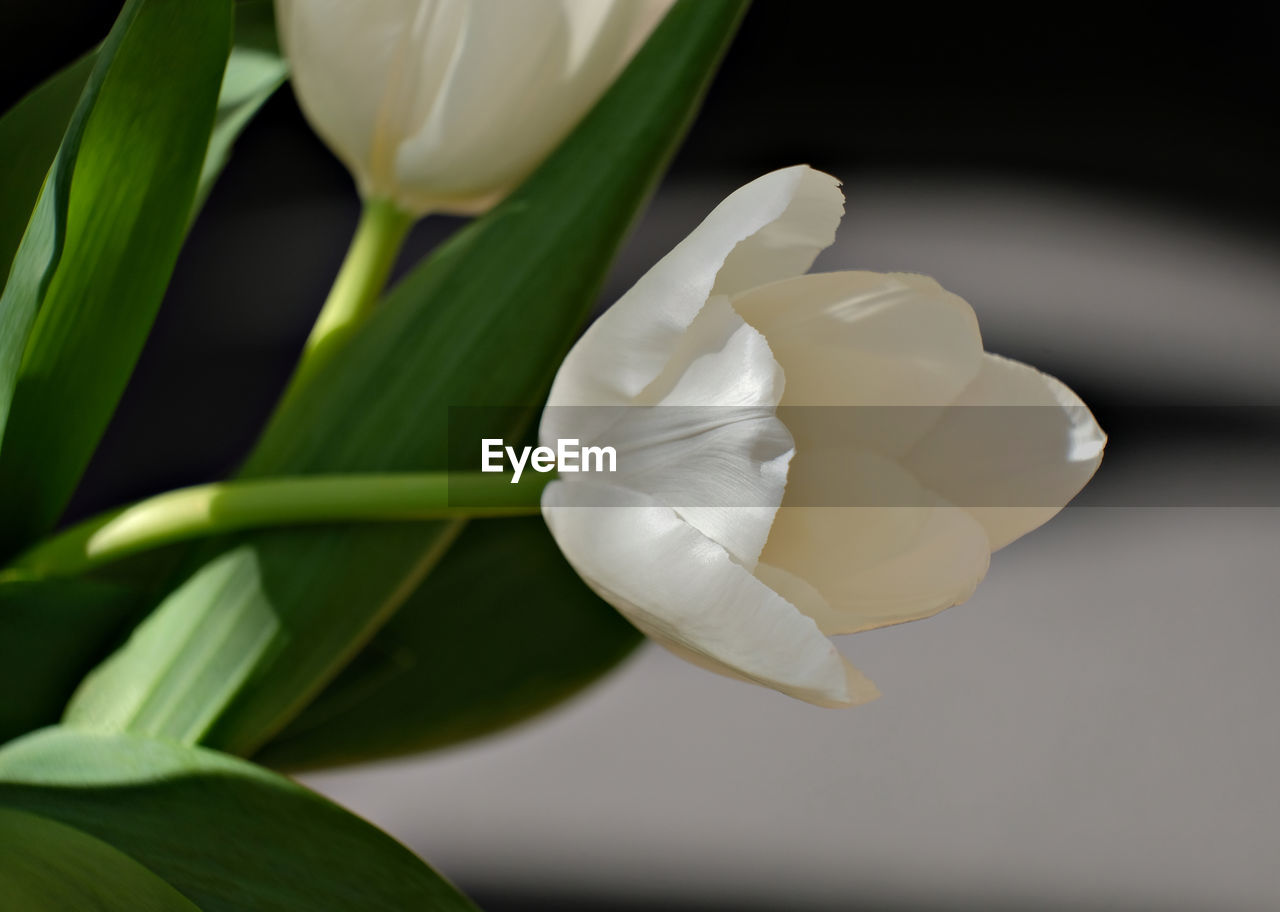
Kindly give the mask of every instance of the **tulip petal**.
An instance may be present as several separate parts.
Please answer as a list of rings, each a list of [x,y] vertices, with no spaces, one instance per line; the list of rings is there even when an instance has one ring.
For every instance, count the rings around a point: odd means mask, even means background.
[[[734,559],[748,568],[753,567],[764,545],[786,486],[788,464],[794,452],[790,435],[770,409],[664,408],[629,408],[627,418],[604,440],[621,440],[615,482],[672,508],[684,521],[725,548]]]
[[[802,275],[749,290],[732,298],[733,305],[748,323],[763,333],[786,374],[787,389],[783,404],[803,406],[944,406],[960,394],[981,367],[982,343],[975,315],[968,303],[926,276],[848,271]]]
[[[588,329],[563,362],[550,392],[549,405],[620,405],[634,402],[663,371],[713,292],[727,295],[744,289],[744,282],[783,278],[803,272],[832,240],[844,206],[836,179],[801,165],[769,173],[731,194],[690,235],[660,261]]]
[[[393,196],[392,159],[401,140],[405,114],[411,107],[431,103],[456,53],[466,9],[458,3],[390,0],[374,5],[352,3],[347,0],[277,0],[276,13],[280,42],[289,59],[295,94],[310,124],[354,175],[363,196]]]
[[[787,572],[813,586],[830,608],[815,618],[825,634],[850,633],[927,617],[968,598],[986,573],[991,555],[985,530],[968,512],[941,499],[888,459],[867,450],[847,451],[837,460],[827,453],[815,467],[812,455],[800,449],[792,462],[791,475],[843,472],[839,484],[844,497],[876,506],[792,506],[791,488],[777,514],[757,568],[765,565]]]
[[[1002,547],[1049,520],[1083,488],[1101,463],[1106,437],[1085,404],[1060,381],[1027,365],[987,353],[980,372],[928,435],[921,439],[904,460],[904,465],[922,482],[952,502],[965,507],[986,528],[992,550]]]
[[[542,502],[544,519],[563,553],[588,584],[644,633],[681,656],[718,673],[764,685],[819,706],[848,706],[874,698],[874,688],[852,669],[812,620],[734,561],[724,549],[682,520],[674,511],[642,493],[593,483],[556,481],[545,489]]]
[[[417,207],[437,206],[452,211],[467,211],[509,190],[538,164],[606,89],[671,5],[671,0],[636,2],[625,0],[471,0],[463,4],[445,0],[466,9],[466,26],[459,36],[455,63],[438,92],[416,111],[416,119],[408,123],[396,160],[396,181],[408,192],[418,191]],[[429,65],[431,50],[424,46],[424,66]]]
[[[773,411],[783,391],[783,377],[763,337],[745,323],[722,296],[713,296],[688,328],[662,374],[652,382],[634,406],[599,407],[549,406],[544,412],[540,428],[541,443],[553,447],[558,439],[581,439],[597,446],[613,446],[617,454],[617,473],[612,482],[655,497],[704,534],[723,545],[736,561],[752,567],[767,537],[775,510],[782,501],[793,444],[789,432]]]
[[[672,4],[673,0],[381,0],[374,4],[335,0],[276,0],[280,40],[290,60],[296,95],[312,126],[351,170],[365,198],[387,198],[408,211],[478,212],[509,191],[543,159],[609,86]]]

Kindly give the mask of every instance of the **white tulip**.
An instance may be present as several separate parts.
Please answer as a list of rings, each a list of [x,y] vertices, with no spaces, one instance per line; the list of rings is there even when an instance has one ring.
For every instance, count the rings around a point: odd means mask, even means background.
[[[472,213],[487,208],[517,185],[566,135],[622,69],[675,0],[275,0],[280,42],[290,62],[295,93],[310,124],[354,175],[364,198],[390,200],[406,212],[446,211]]]
[[[831,242],[844,207],[836,179],[804,166],[770,173],[737,191],[589,328],[560,366],[539,431],[544,445],[566,437],[618,446],[616,474],[562,475],[543,492],[542,513],[562,552],[588,584],[652,639],[703,667],[825,706],[855,705],[878,696],[877,689],[842,657],[828,637],[921,618],[966,600],[985,574],[991,553],[1046,521],[1081,489],[1100,463],[1105,437],[1084,404],[1059,381],[1019,363],[985,353],[969,304],[924,276],[854,272],[802,275]],[[801,406],[895,406],[892,410],[821,410]],[[970,406],[1035,406],[1007,413]]]

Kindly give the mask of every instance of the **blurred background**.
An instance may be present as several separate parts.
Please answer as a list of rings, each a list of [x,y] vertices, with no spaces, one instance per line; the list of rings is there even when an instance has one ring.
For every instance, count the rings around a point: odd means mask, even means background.
[[[974,304],[989,348],[1059,375],[1093,407],[1112,440],[1097,480],[1058,520],[995,556],[989,578],[968,603],[931,620],[845,640],[846,653],[882,687],[882,700],[851,712],[822,711],[708,675],[650,648],[571,705],[512,732],[419,759],[308,776],[306,781],[392,832],[461,884],[488,910],[1067,909],[1258,910],[1280,908],[1280,709],[1280,610],[1280,480],[1280,133],[1276,7],[1226,2],[1185,8],[1077,4],[984,17],[969,6],[756,0],[684,150],[618,263],[602,304],[613,299],[737,185],[772,168],[806,161],[844,180],[849,215],[819,267],[927,272]],[[359,209],[346,173],[310,133],[286,88],[247,131],[189,240],[146,353],[73,511],[77,514],[227,473],[247,448],[286,377],[346,247]],[[4,107],[104,36],[120,3],[7,0],[0,12],[0,100]],[[401,266],[408,266],[460,223],[436,217],[415,228]]]

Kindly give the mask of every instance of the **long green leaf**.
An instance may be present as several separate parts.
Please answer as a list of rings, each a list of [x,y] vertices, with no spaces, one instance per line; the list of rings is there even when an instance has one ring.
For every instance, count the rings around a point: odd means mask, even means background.
[[[79,830],[36,815],[0,808],[0,894],[9,908],[32,912],[82,912],[88,908],[102,912],[199,912],[198,908],[149,870],[124,853]]]
[[[70,497],[121,395],[156,313],[184,236],[208,145],[231,38],[232,0],[129,0],[99,55],[17,253],[0,306],[0,554],[13,550],[52,527]]]
[[[109,584],[75,580],[51,580],[45,581],[0,583],[0,743],[31,730],[57,721],[87,668],[102,660],[112,645],[120,641],[137,619],[139,600],[131,590]]]
[[[245,475],[445,469],[451,405],[532,405],[541,402],[559,360],[580,330],[621,241],[683,135],[744,8],[742,0],[681,0],[585,121],[529,180],[495,211],[465,229],[391,293],[370,319],[280,410],[245,469]],[[114,697],[90,692],[97,687],[156,693],[157,704],[214,706],[215,714],[202,742],[237,753],[251,754],[299,712],[403,603],[461,530],[456,522],[417,525],[271,532],[236,538],[210,553],[248,546],[255,552],[259,587],[238,588],[234,599],[197,586],[172,599],[143,626],[175,624],[202,641],[266,642],[253,669],[234,693],[208,683],[220,668],[237,668],[242,658],[229,646],[206,654],[209,676],[152,666],[144,649],[88,685],[78,704],[106,706]],[[605,641],[593,661],[608,663],[620,652],[613,641]],[[230,612],[252,629],[229,634],[221,619]],[[502,606],[513,615],[527,610],[517,599]],[[439,610],[465,612],[474,606],[463,602]],[[243,606],[269,604],[271,617]],[[177,737],[190,730],[180,726],[158,734]]]
[[[0,205],[0,274],[6,277],[41,190],[93,68],[97,55],[96,49],[43,81],[0,119]],[[241,0],[235,4],[235,41],[224,75],[213,128],[191,217],[195,217],[228,159],[233,143],[260,107],[287,78],[288,68],[277,47],[271,0]]]
[[[124,735],[95,735],[54,727],[31,735],[0,750],[0,807],[59,823],[126,854],[204,912],[421,912],[472,912],[476,907],[412,853],[380,831],[306,789],[251,764],[212,751]]]
[[[95,54],[90,53],[51,77],[31,92],[0,119],[0,160],[4,163],[0,171],[0,275],[8,276],[16,252],[52,163],[94,64]]]
[[[142,605],[139,597],[124,588],[68,581],[0,585],[0,695],[0,739],[0,743],[58,720],[77,684],[136,623]],[[9,262],[93,65],[96,51],[45,81],[0,121],[0,156],[7,165],[0,173],[0,257]],[[236,4],[236,44],[229,58],[192,213],[193,219],[226,163],[234,140],[288,72],[276,49],[270,0],[252,0]]]
[[[531,716],[577,692],[629,653],[640,640],[638,632],[609,606],[594,595],[567,564],[539,518],[472,522],[444,559],[372,642],[312,704],[254,758],[268,766],[292,770],[361,761],[437,748],[491,732]]]

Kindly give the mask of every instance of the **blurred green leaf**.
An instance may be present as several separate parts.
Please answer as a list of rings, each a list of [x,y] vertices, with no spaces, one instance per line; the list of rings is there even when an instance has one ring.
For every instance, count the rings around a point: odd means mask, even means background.
[[[7,277],[16,252],[50,168],[93,67],[96,54],[90,53],[57,73],[37,87],[0,119],[0,159],[5,165],[0,170],[0,274]]]
[[[86,669],[101,661],[112,646],[120,641],[136,620],[140,601],[133,591],[119,586],[76,580],[0,582],[0,744],[30,730],[57,722]]]
[[[216,116],[202,168],[191,216],[194,220],[228,160],[234,142],[261,107],[283,83],[288,75],[288,67],[275,45],[273,6],[270,0],[252,0],[235,5],[235,43],[228,58],[219,95]]]
[[[17,253],[0,304],[0,554],[13,551],[53,526],[75,487],[124,388],[157,311],[184,236],[215,117],[219,88],[230,47],[232,7],[230,0],[129,0],[99,53]]]
[[[403,912],[472,910],[476,907],[413,854],[384,833],[306,789],[251,764],[211,751],[126,735],[98,735],[52,727],[0,749],[0,807],[54,821],[123,852],[205,912],[316,912]],[[25,912],[59,907],[22,907]]]
[[[227,552],[203,567],[164,601],[149,621],[139,627],[125,645],[90,674],[67,708],[67,715],[79,728],[161,735],[185,743],[199,743],[213,721],[217,708],[243,684],[244,680],[278,632],[279,623],[263,593],[256,554],[251,547],[244,547]],[[196,616],[165,609],[169,603],[190,601],[226,604],[227,610],[219,612],[217,627],[199,626]],[[155,678],[173,682],[166,688],[139,686],[139,669],[150,669]],[[189,689],[213,696],[198,702],[177,698]]]
[[[198,908],[141,864],[113,847],[79,830],[36,815],[0,808],[0,892],[9,908],[32,912],[82,912],[88,908],[103,912],[199,912]]]
[[[586,319],[615,252],[684,133],[745,7],[743,0],[681,0],[595,109],[540,169],[501,206],[463,230],[396,288],[358,331],[284,402],[244,470],[244,476],[445,468],[450,406],[540,404],[560,360]],[[143,625],[167,625],[169,613],[195,638],[216,643],[228,612],[262,624],[255,611],[240,613],[241,604],[268,604],[279,626],[249,677],[233,695],[184,668],[158,674],[141,660],[85,686],[157,691],[156,701],[211,706],[217,716],[202,742],[237,753],[251,754],[302,710],[406,600],[460,532],[459,522],[415,525],[274,531],[235,538],[205,551],[206,559],[246,544],[256,553],[258,587],[213,594],[201,586],[169,601]],[[545,661],[604,670],[621,655],[616,632],[593,642],[565,640],[571,654],[548,654]],[[523,598],[512,598],[499,606],[512,617],[530,611]],[[464,599],[433,610],[466,614],[476,606]],[[115,696],[84,693],[85,705],[108,705]],[[235,657],[208,653],[209,667],[231,666]]]
[[[292,770],[353,762],[437,748],[490,732],[527,718],[577,692],[626,655],[640,642],[640,634],[609,606],[592,593],[562,557],[540,518],[488,521],[470,523],[446,557],[374,639],[328,688],[254,758],[265,765]]]

